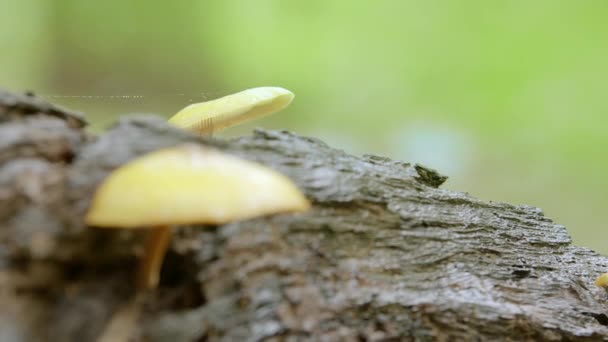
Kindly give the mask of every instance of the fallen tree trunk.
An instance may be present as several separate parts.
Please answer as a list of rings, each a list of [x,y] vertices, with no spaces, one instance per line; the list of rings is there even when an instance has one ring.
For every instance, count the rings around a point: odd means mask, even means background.
[[[141,233],[86,228],[82,220],[95,188],[110,171],[145,152],[186,142],[208,145],[270,166],[292,178],[315,204],[308,213],[270,217],[216,227],[191,227],[175,234],[156,290],[139,296],[142,304],[139,315],[124,316],[125,331],[133,338],[165,341],[227,340],[470,340],[506,339],[519,340],[608,340],[607,292],[592,285],[595,278],[608,269],[608,258],[587,249],[573,246],[565,228],[552,222],[537,208],[481,201],[462,193],[438,189],[446,178],[424,167],[375,156],[354,157],[318,141],[287,132],[257,131],[252,135],[228,141],[198,138],[167,126],[160,117],[129,117],[99,137],[86,134],[82,117],[31,96],[0,92],[0,341],[54,340],[59,341],[89,341],[108,333],[110,324],[133,299],[132,274],[141,246]]]

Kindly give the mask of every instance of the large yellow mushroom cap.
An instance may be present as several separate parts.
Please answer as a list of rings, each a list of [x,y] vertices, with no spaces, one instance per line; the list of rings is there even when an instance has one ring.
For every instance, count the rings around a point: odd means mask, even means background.
[[[133,228],[163,225],[192,224],[220,224],[274,213],[302,211],[308,209],[309,203],[296,186],[285,176],[264,166],[197,145],[184,145],[149,153],[113,171],[97,190],[86,218],[86,224],[102,227],[129,227]]]
[[[170,118],[168,122],[172,125],[198,133],[212,133],[231,126],[279,111],[288,106],[294,98],[294,94],[289,90],[279,87],[259,87],[246,90],[217,99],[211,101],[193,104],[186,107]]]

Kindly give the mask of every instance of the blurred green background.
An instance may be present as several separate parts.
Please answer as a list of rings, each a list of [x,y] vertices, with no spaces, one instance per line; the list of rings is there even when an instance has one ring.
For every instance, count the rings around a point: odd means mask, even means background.
[[[548,216],[567,226],[577,244],[608,253],[607,205],[608,89],[608,3],[604,0],[565,1],[551,0],[522,1],[446,0],[391,1],[319,0],[297,1],[274,0],[160,1],[0,0],[0,86],[14,90],[32,90],[53,101],[86,112],[94,130],[101,130],[126,112],[151,112],[168,116],[191,102],[198,102],[259,85],[279,85],[296,92],[296,101],[283,113],[231,130],[227,135],[246,134],[255,126],[288,130],[322,138],[335,147],[357,154],[372,153],[424,164],[450,176],[446,188],[468,192],[482,199],[540,206]]]

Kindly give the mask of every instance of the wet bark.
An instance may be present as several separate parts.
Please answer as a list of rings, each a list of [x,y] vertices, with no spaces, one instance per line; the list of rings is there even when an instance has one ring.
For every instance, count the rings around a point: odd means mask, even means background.
[[[468,195],[438,188],[446,178],[424,167],[373,156],[356,157],[330,147],[318,140],[284,132],[258,130],[252,135],[228,141],[199,138],[169,127],[157,117],[127,117],[100,137],[85,133],[83,117],[30,96],[0,92],[0,341],[88,341],[100,338],[169,341],[308,340],[477,340],[500,339],[525,340],[608,340],[608,295],[593,285],[594,278],[608,269],[608,258],[572,244],[566,228],[551,221],[537,208],[481,201]],[[82,221],[96,187],[112,170],[143,153],[187,142],[208,145],[267,165],[286,174],[297,183],[315,205],[308,213],[268,217],[217,227],[186,227],[176,231],[163,268],[159,289],[136,296],[133,287],[133,273],[144,236],[139,232],[86,227]],[[118,331],[109,328],[118,321],[124,324]]]

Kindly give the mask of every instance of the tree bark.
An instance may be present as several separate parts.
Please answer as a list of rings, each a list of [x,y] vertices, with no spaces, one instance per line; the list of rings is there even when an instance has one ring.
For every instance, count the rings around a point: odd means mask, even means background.
[[[197,137],[172,128],[158,117],[127,117],[99,137],[86,133],[81,116],[33,97],[0,91],[0,341],[93,341],[108,334],[112,321],[126,324],[113,339],[130,337],[136,340],[172,341],[309,340],[314,341],[357,340],[608,340],[608,294],[592,284],[597,276],[608,269],[608,259],[590,250],[573,246],[565,227],[552,222],[537,208],[481,201],[466,194],[438,188],[446,178],[425,167],[371,155],[356,157],[330,147],[318,140],[284,132],[256,130],[253,135],[227,141]],[[96,187],[115,168],[144,153],[188,142],[210,146],[269,166],[289,176],[314,204],[308,213],[267,217],[218,227],[187,227],[175,233],[163,267],[159,289],[136,295],[133,285],[134,268],[144,239],[141,232],[87,227],[82,221]]]

